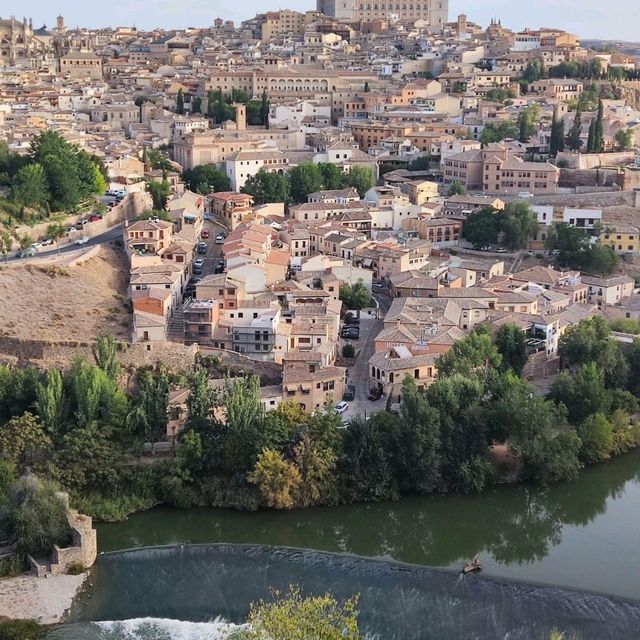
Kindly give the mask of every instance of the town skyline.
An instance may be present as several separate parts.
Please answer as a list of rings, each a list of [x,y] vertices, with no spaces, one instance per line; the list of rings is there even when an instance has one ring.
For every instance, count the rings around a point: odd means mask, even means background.
[[[237,22],[248,19],[258,12],[286,8],[303,11],[315,8],[314,0],[262,0],[249,0],[238,7],[230,6],[220,0],[186,0],[178,5],[165,0],[143,0],[133,6],[123,0],[115,0],[108,15],[104,17],[97,17],[91,5],[80,5],[74,0],[58,0],[55,8],[45,0],[28,0],[21,4],[19,12],[12,10],[3,13],[3,19],[13,15],[20,19],[24,16],[31,18],[38,27],[44,24],[51,27],[55,22],[55,14],[61,13],[70,27],[81,26],[91,27],[126,26],[135,24],[140,29],[177,29],[210,25],[216,17],[233,20]],[[449,16],[451,20],[460,13],[466,13],[470,21],[485,25],[494,17],[502,20],[504,25],[516,29],[551,25],[569,30],[585,38],[628,41],[633,42],[638,40],[633,23],[619,20],[619,16],[631,8],[630,0],[613,0],[605,5],[595,0],[583,0],[579,17],[575,14],[575,5],[565,0],[552,3],[547,0],[533,0],[524,7],[504,0],[489,0],[483,3],[476,0],[449,0]],[[115,19],[110,16],[126,16],[122,19]]]

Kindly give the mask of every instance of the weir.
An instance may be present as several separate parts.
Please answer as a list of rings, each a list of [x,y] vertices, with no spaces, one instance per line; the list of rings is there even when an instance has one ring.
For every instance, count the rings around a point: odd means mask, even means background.
[[[222,620],[236,624],[245,621],[250,602],[269,597],[271,588],[286,591],[291,584],[299,584],[306,594],[322,594],[329,590],[339,599],[359,594],[360,625],[367,637],[394,640],[452,640],[461,638],[525,640],[547,637],[553,627],[585,640],[612,640],[633,635],[640,627],[640,604],[591,594],[578,593],[554,588],[499,581],[480,577],[466,577],[427,568],[334,554],[255,546],[231,545],[179,546],[129,551],[102,556],[93,572],[94,594],[78,605],[73,613],[73,623],[50,634],[52,640],[112,639],[149,640],[192,638],[198,640],[204,628],[178,622],[209,624],[206,638],[225,638]],[[110,621],[97,627],[92,621]],[[128,620],[120,626],[113,621]]]

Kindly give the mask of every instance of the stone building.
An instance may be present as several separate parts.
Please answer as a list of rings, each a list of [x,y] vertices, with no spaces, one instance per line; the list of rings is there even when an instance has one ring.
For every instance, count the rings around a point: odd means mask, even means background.
[[[370,21],[390,18],[394,17],[402,21],[413,22],[420,20],[434,26],[442,26],[448,22],[448,0],[413,0],[412,2],[388,1],[373,2],[361,0],[318,0],[317,5],[318,10],[326,15],[337,19]]]

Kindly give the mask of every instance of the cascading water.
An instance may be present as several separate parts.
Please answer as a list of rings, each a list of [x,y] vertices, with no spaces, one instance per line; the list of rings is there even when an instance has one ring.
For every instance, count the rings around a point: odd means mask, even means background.
[[[87,624],[72,624],[50,634],[50,638],[62,637],[69,640],[82,640],[90,638],[94,640],[226,640],[232,637],[242,627],[219,620],[208,622],[190,622],[166,619],[152,618],[141,618],[121,621],[110,621]]]
[[[286,591],[291,584],[299,584],[305,594],[320,594],[330,591],[339,599],[359,594],[360,625],[367,637],[388,640],[527,640],[547,637],[554,627],[585,640],[614,640],[634,637],[640,627],[640,604],[558,589],[498,581],[475,576],[460,579],[459,575],[408,565],[370,560],[351,556],[286,549],[233,545],[178,546],[113,553],[102,556],[93,574],[94,591],[77,604],[72,617],[75,622],[54,632],[50,638],[69,640],[200,640],[203,632],[208,640],[224,640],[231,631],[222,620],[235,624],[245,622],[250,602],[269,597],[271,588]],[[101,620],[125,622],[94,625]]]

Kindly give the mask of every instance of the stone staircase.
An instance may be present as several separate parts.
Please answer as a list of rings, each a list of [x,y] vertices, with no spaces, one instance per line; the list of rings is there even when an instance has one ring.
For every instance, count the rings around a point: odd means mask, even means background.
[[[184,315],[183,308],[180,306],[174,310],[172,317],[168,321],[166,331],[166,337],[168,341],[180,343],[184,343]]]

